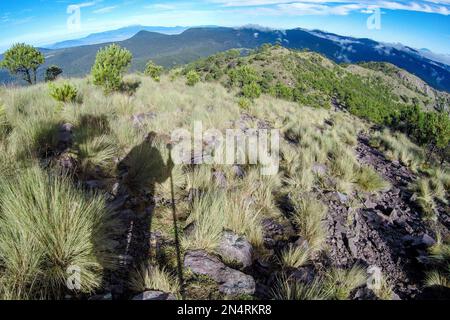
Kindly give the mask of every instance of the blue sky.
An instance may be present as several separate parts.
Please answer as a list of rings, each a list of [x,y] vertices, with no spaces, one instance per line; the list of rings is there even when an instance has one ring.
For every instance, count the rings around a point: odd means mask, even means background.
[[[218,0],[179,1],[167,0],[148,1],[144,0],[0,0],[0,53],[16,42],[25,42],[35,45],[49,44],[57,41],[77,38],[93,33],[131,25],[162,26],[191,26],[206,25],[239,26],[250,24],[258,24],[263,26],[281,28],[291,28],[300,27],[310,29],[318,29],[344,35],[371,38],[380,41],[392,43],[401,43],[417,48],[427,48],[438,53],[450,54],[450,0],[424,0],[420,1],[388,0],[384,1],[372,0],[353,1],[349,0]],[[81,9],[80,28],[68,27],[67,20],[72,16],[72,22],[75,16],[68,13],[68,6],[75,6]],[[377,8],[381,8],[381,29],[367,28],[367,20]]]

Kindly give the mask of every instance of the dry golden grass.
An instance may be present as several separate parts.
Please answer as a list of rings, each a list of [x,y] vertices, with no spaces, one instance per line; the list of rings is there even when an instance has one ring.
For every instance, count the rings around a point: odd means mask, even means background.
[[[82,172],[94,175],[99,169],[114,179],[118,161],[125,161],[128,165],[128,174],[125,182],[133,192],[148,188],[149,175],[153,175],[150,147],[142,142],[150,131],[169,136],[176,129],[182,128],[192,131],[194,121],[201,121],[204,130],[214,128],[223,131],[236,126],[236,121],[251,128],[256,128],[259,120],[264,120],[273,128],[280,129],[282,136],[281,147],[282,159],[280,172],[272,176],[262,176],[259,165],[244,165],[244,177],[237,177],[230,166],[216,165],[175,166],[172,171],[177,206],[182,226],[194,225],[190,234],[182,235],[182,246],[186,249],[202,249],[215,253],[224,230],[230,230],[246,238],[254,247],[257,254],[264,254],[264,239],[262,221],[267,218],[294,224],[307,246],[289,248],[281,254],[280,262],[284,267],[297,268],[309,263],[323,247],[327,235],[323,225],[328,209],[318,198],[316,194],[324,189],[336,189],[351,196],[357,188],[367,192],[377,192],[388,186],[373,169],[360,166],[356,159],[354,150],[359,132],[368,128],[365,123],[347,114],[321,109],[315,109],[267,96],[256,99],[245,109],[245,118],[237,97],[218,83],[199,83],[194,86],[187,86],[183,77],[162,76],[159,83],[140,75],[128,75],[125,80],[129,83],[141,83],[135,94],[117,92],[106,96],[101,89],[92,86],[87,79],[71,79],[70,83],[76,88],[79,97],[76,102],[62,106],[51,99],[46,85],[0,90],[0,145],[0,179],[16,175],[16,169],[28,166],[45,158],[55,149],[57,131],[62,123],[74,124],[74,145],[70,150],[76,156]],[[43,228],[39,231],[54,247],[45,247],[35,240],[24,223],[31,218],[21,211],[22,222],[11,214],[21,210],[11,211],[9,224],[0,225],[0,266],[9,263],[9,267],[0,269],[0,292],[4,297],[35,298],[59,294],[60,282],[48,282],[51,288],[42,287],[43,278],[35,279],[33,274],[52,274],[41,263],[43,255],[51,262],[59,258],[56,237],[62,235],[55,221],[46,220],[48,233]],[[362,270],[355,267],[350,270],[332,270],[309,285],[300,284],[291,279],[281,278],[274,294],[277,299],[348,299],[351,291],[363,283],[365,276]],[[423,153],[402,136],[385,131],[375,137],[374,142],[390,156],[413,168],[420,168],[423,162]],[[76,200],[89,208],[85,211],[102,217],[102,197],[97,195],[94,200],[78,199],[79,190],[73,190],[64,182],[60,187],[73,197],[67,198],[55,189],[48,191],[40,182],[32,181],[37,187],[34,191],[39,199],[61,199],[61,209],[68,210],[73,207],[79,218],[89,219],[77,209]],[[154,267],[136,270],[130,284],[135,291],[156,289],[177,294],[180,288],[167,270]],[[431,172],[426,182],[419,182],[419,197],[427,209],[437,200],[444,202],[450,181],[448,171],[436,170]],[[99,286],[102,270],[97,261],[92,260],[92,245],[86,240],[83,244],[73,241],[79,251],[72,258],[86,265],[88,281],[82,292],[90,292]],[[157,209],[167,208],[171,198],[171,179],[166,179],[156,184],[155,195],[165,204]],[[168,234],[172,231],[172,216],[166,212],[156,216],[154,223]],[[292,200],[294,211],[291,221],[281,212],[279,201],[286,195]],[[164,163],[168,163],[168,149],[162,139],[153,145]],[[226,185],[218,184],[213,172],[224,174]],[[22,250],[19,255],[13,250],[11,233]],[[319,175],[311,170],[319,165],[326,169]],[[41,218],[47,215],[42,209],[32,208]],[[133,122],[133,115],[141,115],[143,119],[138,123]],[[85,239],[87,231],[80,227],[80,239]],[[17,202],[28,210],[32,202]],[[52,269],[60,280],[60,269]],[[187,201],[190,190],[193,202]],[[26,269],[20,259],[27,261]],[[85,227],[94,227],[90,221]],[[63,79],[55,83],[68,82]]]

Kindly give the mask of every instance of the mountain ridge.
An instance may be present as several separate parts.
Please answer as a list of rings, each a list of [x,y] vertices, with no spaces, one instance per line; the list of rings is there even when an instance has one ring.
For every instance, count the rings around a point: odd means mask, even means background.
[[[158,32],[164,34],[175,34],[180,33],[189,28],[188,27],[180,26],[169,27],[157,26],[150,26],[135,25],[102,32],[94,33],[90,34],[85,37],[73,39],[66,40],[43,46],[45,48],[54,50],[86,45],[92,45],[116,41],[122,41],[130,38],[140,31],[146,30],[144,31]]]
[[[385,44],[369,39],[348,37],[317,30],[308,31],[300,28],[285,30],[265,30],[257,28],[197,27],[188,29],[179,34],[169,35],[142,30],[129,39],[115,42],[131,51],[134,57],[131,71],[142,70],[148,60],[152,60],[156,63],[168,67],[182,65],[213,54],[235,48],[242,49],[255,49],[265,43],[278,43],[290,49],[315,51],[338,63],[383,62],[391,63],[417,76],[436,89],[450,92],[450,66],[427,58],[413,49]],[[48,51],[46,66],[53,64],[61,66],[65,72],[65,76],[84,76],[89,72],[98,49],[113,42],[89,45]],[[0,74],[0,82],[12,82],[6,79],[5,74]]]

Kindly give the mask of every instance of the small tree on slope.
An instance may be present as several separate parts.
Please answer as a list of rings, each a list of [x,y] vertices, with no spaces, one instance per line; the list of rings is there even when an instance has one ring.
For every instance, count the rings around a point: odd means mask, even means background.
[[[21,75],[23,80],[30,84],[36,83],[37,77],[37,71],[40,66],[44,63],[45,59],[42,53],[32,46],[21,43],[20,44],[16,44],[11,48],[5,52],[3,61],[0,62],[0,67],[7,69],[12,75]]]
[[[94,65],[91,71],[95,86],[96,85],[102,86],[107,93],[119,90],[122,84],[122,78],[125,72],[131,63],[132,57],[131,52],[115,44],[113,44],[98,51]]]

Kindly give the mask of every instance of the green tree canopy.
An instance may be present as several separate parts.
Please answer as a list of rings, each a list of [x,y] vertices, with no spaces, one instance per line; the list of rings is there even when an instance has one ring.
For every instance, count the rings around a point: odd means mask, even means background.
[[[122,82],[122,78],[127,69],[130,65],[132,59],[132,55],[130,51],[115,44],[103,48],[98,51],[94,65],[91,72],[93,77],[94,84],[104,87],[105,92],[115,91],[120,89]]]
[[[160,81],[160,77],[163,71],[163,67],[155,64],[151,61],[148,61],[144,73],[148,76],[149,76],[153,79],[158,82]]]
[[[45,76],[45,81],[47,82],[56,80],[56,79],[59,75],[63,73],[63,70],[59,67],[55,65],[52,65],[46,69]]]
[[[18,75],[22,76],[23,80],[30,84],[36,83],[37,75],[37,71],[40,66],[44,63],[45,59],[42,53],[32,46],[21,43],[13,45],[10,49],[5,52],[3,61],[0,62],[0,67],[7,69],[12,75]]]

